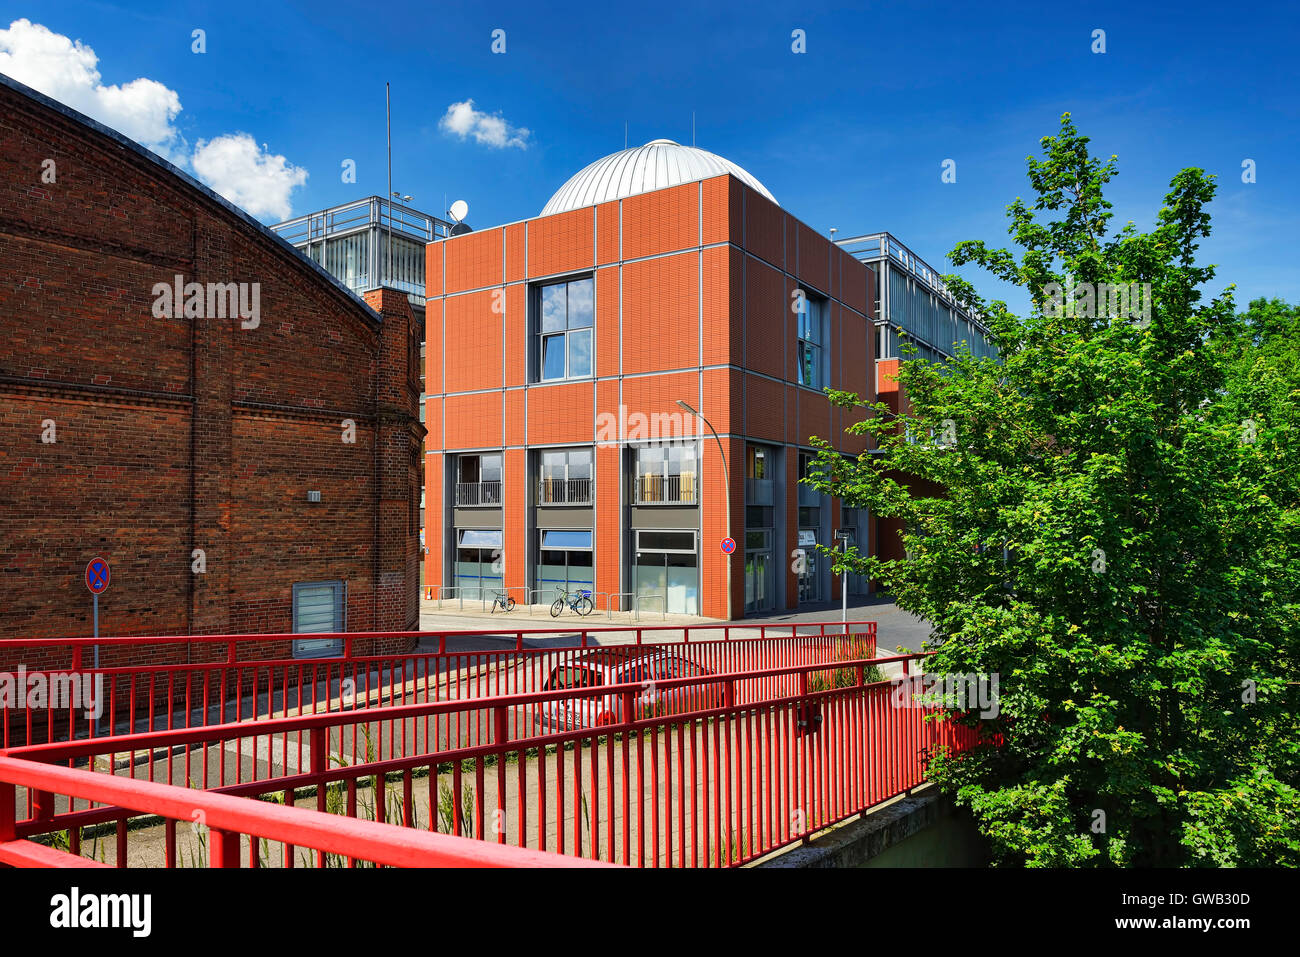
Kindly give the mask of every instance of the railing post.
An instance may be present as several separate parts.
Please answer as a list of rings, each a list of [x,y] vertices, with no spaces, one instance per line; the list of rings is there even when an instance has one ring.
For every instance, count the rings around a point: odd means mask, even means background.
[[[240,834],[211,827],[209,831],[209,868],[240,868],[239,855]],[[250,836],[250,840],[256,841],[255,837]]]
[[[32,790],[32,795],[34,820],[47,821],[52,819],[54,814],[54,793],[44,790]]]
[[[498,755],[498,763],[503,759],[505,747],[509,740],[508,733],[508,708],[499,706],[493,708],[493,737],[492,742],[495,747],[502,749],[502,754]]]
[[[16,838],[16,786],[10,782],[0,781],[0,843],[12,841]]]

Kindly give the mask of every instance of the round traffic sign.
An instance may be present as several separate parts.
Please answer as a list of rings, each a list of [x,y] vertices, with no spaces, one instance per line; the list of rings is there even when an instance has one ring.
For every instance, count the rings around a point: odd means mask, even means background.
[[[736,547],[736,543],[733,538],[727,537],[722,540],[720,545],[721,549],[724,553],[729,555],[733,553]]]
[[[107,561],[101,558],[93,558],[86,567],[85,578],[88,589],[94,594],[99,594],[106,590],[110,583],[111,573]]]

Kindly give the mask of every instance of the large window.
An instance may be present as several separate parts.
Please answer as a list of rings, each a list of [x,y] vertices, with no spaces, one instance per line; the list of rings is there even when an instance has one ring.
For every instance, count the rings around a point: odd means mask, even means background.
[[[539,531],[535,586],[541,592],[537,600],[547,602],[553,600],[559,590],[570,591],[594,589],[594,568],[591,529],[545,529]]]
[[[635,501],[639,504],[694,504],[697,500],[696,446],[693,442],[660,446],[643,447],[636,449],[636,474]]]
[[[798,332],[797,352],[798,378],[799,384],[812,388],[820,389],[826,384],[823,369],[823,348],[826,340],[825,321],[825,301],[808,294],[802,302],[800,310],[796,313]]]
[[[486,454],[460,455],[457,462],[457,478],[455,504],[459,506],[499,506],[501,502],[502,453],[488,453]]]
[[[538,491],[538,504],[589,504],[592,499],[592,451],[588,449],[573,449],[569,450],[550,450],[539,453],[540,465]]]
[[[594,279],[587,277],[538,286],[533,291],[533,325],[536,341],[536,382],[592,376],[592,341],[594,321]]]
[[[502,552],[503,532],[499,529],[459,529],[458,534],[454,584],[457,590],[452,596],[473,600],[492,599],[503,586],[503,565]]]

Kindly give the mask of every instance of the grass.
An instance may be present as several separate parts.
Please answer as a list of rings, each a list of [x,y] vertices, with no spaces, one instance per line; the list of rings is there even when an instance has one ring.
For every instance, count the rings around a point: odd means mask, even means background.
[[[858,682],[858,666],[808,673],[808,692],[817,692],[857,686]],[[854,635],[849,637],[847,646],[836,651],[832,657],[832,662],[874,658],[874,651],[870,637],[861,635]],[[876,665],[868,665],[863,668],[863,685],[885,680],[884,675]]]

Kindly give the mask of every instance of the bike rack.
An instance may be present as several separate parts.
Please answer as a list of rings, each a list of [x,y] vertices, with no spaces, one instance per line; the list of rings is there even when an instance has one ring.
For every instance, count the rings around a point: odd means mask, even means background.
[[[635,599],[635,592],[606,593],[602,592],[597,594],[605,595],[607,603],[607,620],[612,620],[613,607],[613,603],[612,599],[626,596]],[[631,612],[630,608],[625,610],[620,606],[620,613]],[[619,605],[622,606],[621,600]]]
[[[634,600],[635,620],[640,621],[640,605],[642,600],[660,600],[662,612],[660,620],[666,620],[666,595],[637,595]]]
[[[431,586],[437,588],[438,592],[437,605],[438,610],[442,610],[443,593],[447,591],[455,593],[450,600],[458,600],[458,610],[463,610],[465,597],[463,593],[468,590],[476,589],[481,603],[481,610],[487,611],[487,600],[483,593],[484,586]]]

